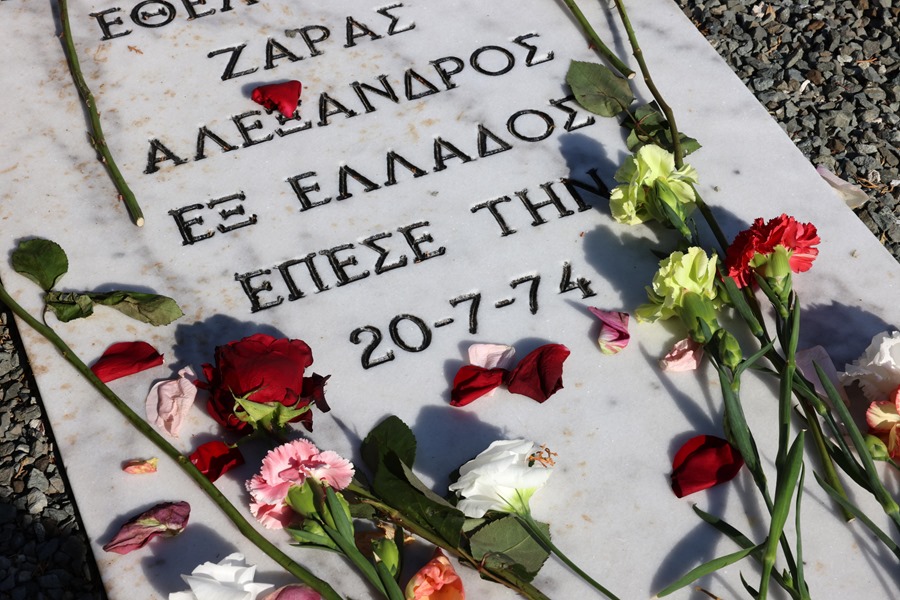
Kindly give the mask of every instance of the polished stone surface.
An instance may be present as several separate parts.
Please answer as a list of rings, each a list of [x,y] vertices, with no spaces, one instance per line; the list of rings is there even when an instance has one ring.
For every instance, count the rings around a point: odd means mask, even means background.
[[[634,311],[656,266],[651,248],[669,249],[675,238],[650,228],[615,225],[602,197],[582,191],[583,211],[560,177],[593,184],[591,168],[608,184],[627,152],[617,123],[599,118],[588,125],[582,112],[567,126],[567,112],[550,103],[569,94],[562,81],[570,60],[592,60],[592,54],[562,7],[552,2],[524,11],[513,1],[403,4],[379,14],[381,6],[339,1],[313,7],[269,0],[191,5],[173,3],[170,23],[163,2],[135,7],[134,16],[158,27],[132,22],[134,3],[72,2],[69,8],[83,69],[100,107],[109,145],[143,206],[147,225],[134,228],[85,138],[84,116],[59,46],[50,5],[5,0],[1,27],[9,40],[0,82],[11,111],[0,128],[0,247],[10,249],[22,238],[47,237],[63,245],[71,265],[60,285],[63,290],[134,288],[174,296],[187,315],[171,327],[154,329],[101,308],[87,321],[53,325],[88,363],[117,340],[145,339],[165,354],[166,364],[111,386],[138,411],[150,385],[183,367],[212,361],[214,346],[259,331],[306,340],[315,351],[314,371],[329,375],[330,414],[317,414],[313,442],[353,457],[360,437],[389,413],[401,416],[420,438],[417,471],[437,492],[445,492],[448,473],[499,437],[526,437],[548,445],[560,455],[556,474],[532,502],[536,518],[548,521],[560,547],[623,598],[645,598],[700,561],[735,549],[693,516],[694,502],[761,540],[763,520],[747,473],[728,486],[677,501],[667,486],[671,458],[680,443],[695,433],[721,433],[720,400],[712,368],[689,374],[661,375],[655,362],[681,333],[665,325],[632,325],[633,343],[620,356],[604,357],[596,348],[597,325],[586,306]],[[673,4],[657,0],[633,8],[632,18],[654,74],[685,130],[705,146],[689,159],[701,174],[700,190],[730,234],[754,219],[787,212],[817,225],[823,241],[816,267],[796,284],[805,305],[804,345],[824,344],[839,367],[863,351],[870,337],[900,320],[894,297],[898,266],[838,199]],[[260,581],[278,581],[277,568],[247,546],[223,516],[169,463],[143,479],[120,472],[123,460],[156,454],[44,341],[23,325],[22,334],[111,598],[154,597],[182,589],[179,574],[239,549],[261,565]],[[512,343],[521,356],[544,342],[564,343],[573,351],[565,367],[565,387],[543,405],[503,392],[461,410],[448,407],[449,384],[472,342]],[[811,585],[836,597],[856,591],[863,576],[876,597],[896,588],[896,577],[871,565],[891,558],[862,528],[842,524],[809,476],[804,511],[804,548]],[[163,500],[187,499],[195,508],[186,534],[123,557],[100,551],[122,519]],[[248,100],[254,86],[288,79],[304,82],[300,119],[281,123]],[[774,388],[748,381],[744,401],[763,448],[773,447]],[[289,550],[348,596],[365,597],[366,588],[329,554]],[[535,582],[553,598],[579,597],[584,586],[552,560]],[[211,419],[196,406],[175,444],[186,452],[220,433]],[[2,262],[0,274],[19,302],[38,312],[39,290]],[[753,572],[747,562],[702,582],[722,597],[742,595],[738,571]],[[240,505],[247,501],[241,482],[257,469],[252,459],[244,469],[221,479],[218,486]],[[623,56],[624,37],[609,13],[588,13]],[[565,264],[589,282],[593,296],[559,290]],[[370,362],[392,350],[394,359],[363,369],[362,358],[374,332],[351,333],[365,326],[382,332]],[[465,572],[471,597],[513,596]],[[550,188],[565,208],[540,207],[538,225],[523,201],[546,201]],[[363,86],[370,107],[358,97],[353,82],[383,89],[382,74],[396,94],[396,102]],[[470,301],[454,299],[480,293],[476,327],[469,319]],[[162,146],[179,158],[154,163],[147,153]],[[391,151],[422,170],[419,177],[399,162],[388,172]],[[253,288],[272,283],[252,301],[235,275]],[[312,281],[303,259],[311,254],[321,282]],[[294,300],[279,264],[304,295]],[[533,304],[527,293],[540,275]],[[390,251],[379,268],[380,247]]]

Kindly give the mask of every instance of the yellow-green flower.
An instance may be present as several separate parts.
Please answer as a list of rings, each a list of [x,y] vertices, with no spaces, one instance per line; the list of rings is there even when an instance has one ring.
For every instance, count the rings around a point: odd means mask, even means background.
[[[628,157],[623,165],[615,174],[615,179],[622,184],[613,189],[610,196],[610,206],[612,215],[618,222],[631,225],[653,220],[677,226],[677,222],[672,224],[666,209],[673,211],[683,221],[697,198],[692,185],[697,183],[697,171],[687,164],[676,170],[673,154],[656,145],[643,145],[634,156]]]
[[[660,267],[647,290],[650,302],[638,307],[635,314],[638,320],[645,321],[665,320],[680,315],[687,296],[694,295],[692,301],[700,300],[711,303],[716,299],[717,256],[710,258],[702,248],[692,246],[686,253],[675,251],[667,258],[660,262]]]

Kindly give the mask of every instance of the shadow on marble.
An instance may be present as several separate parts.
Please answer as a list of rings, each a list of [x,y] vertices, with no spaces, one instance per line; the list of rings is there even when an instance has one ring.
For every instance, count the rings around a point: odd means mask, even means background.
[[[239,320],[224,314],[217,314],[207,319],[188,324],[178,324],[175,330],[175,341],[174,350],[176,362],[172,367],[174,371],[189,366],[198,367],[205,363],[214,363],[216,347],[259,333],[266,334],[278,338],[288,337],[277,328],[268,324]]]

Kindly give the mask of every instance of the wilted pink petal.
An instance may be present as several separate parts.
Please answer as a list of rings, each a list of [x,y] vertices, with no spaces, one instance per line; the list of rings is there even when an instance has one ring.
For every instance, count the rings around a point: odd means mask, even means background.
[[[157,472],[158,462],[158,458],[154,457],[149,459],[136,459],[128,461],[123,465],[123,471],[130,474],[145,474]]]
[[[438,547],[429,562],[419,570],[409,582],[405,591],[405,600],[465,600],[465,594],[462,582],[450,562]]]
[[[822,398],[828,398],[824,387],[818,377],[814,364],[818,364],[846,404],[850,403],[843,386],[840,382],[838,374],[829,354],[823,346],[815,346],[810,348],[797,351],[795,355],[797,370],[808,380],[813,383],[816,391]]]
[[[282,529],[291,525],[297,521],[299,516],[286,504],[282,502],[273,504],[262,502],[251,501],[249,507],[252,515],[267,529]]]
[[[150,344],[141,341],[122,342],[111,345],[103,354],[100,359],[91,366],[92,371],[102,382],[106,383],[162,364],[164,359]]]
[[[177,379],[162,381],[152,386],[147,396],[145,405],[148,421],[163,429],[173,436],[177,437],[185,415],[192,405],[197,395],[197,389],[193,382],[195,374],[189,366],[179,371]]]
[[[190,515],[190,505],[183,501],[158,504],[149,510],[133,518],[123,525],[113,539],[102,547],[104,551],[122,554],[127,554],[142,547],[154,537],[159,536],[171,537],[180,534],[186,526]]]
[[[513,347],[507,345],[497,344],[488,344],[480,343],[471,345],[468,350],[468,355],[470,364],[488,369],[500,368],[507,369],[511,366],[515,351]]]
[[[601,321],[601,328],[598,342],[601,352],[608,355],[612,355],[616,354],[622,350],[628,345],[630,338],[628,331],[629,314],[623,312],[602,310],[594,307],[588,307],[589,311]]]
[[[321,600],[321,595],[316,591],[304,586],[297,584],[280,587],[261,600]]]
[[[672,348],[660,362],[660,368],[666,372],[678,372],[689,371],[697,369],[703,356],[703,346],[690,338],[687,338],[675,343]]]

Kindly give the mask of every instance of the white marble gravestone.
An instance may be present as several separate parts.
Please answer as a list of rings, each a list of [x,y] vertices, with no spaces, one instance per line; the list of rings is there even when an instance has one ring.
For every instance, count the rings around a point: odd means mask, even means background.
[[[173,326],[153,329],[101,308],[88,320],[53,325],[88,363],[114,342],[143,339],[165,353],[165,365],[111,384],[138,411],[151,384],[184,366],[211,362],[215,346],[258,331],[305,340],[314,350],[316,372],[331,375],[326,392],[333,411],[315,415],[314,443],[356,458],[360,438],[389,413],[403,418],[419,437],[417,471],[437,492],[445,493],[448,473],[498,438],[526,437],[548,445],[560,456],[550,484],[533,498],[534,516],[548,522],[559,546],[623,599],[648,597],[696,564],[737,549],[694,516],[693,502],[762,540],[765,521],[747,472],[726,486],[677,501],[667,484],[671,458],[679,445],[695,433],[721,434],[721,401],[712,369],[670,376],[659,372],[656,361],[682,333],[664,325],[632,325],[633,341],[622,355],[603,357],[595,345],[598,326],[585,307],[634,311],[656,267],[651,248],[670,249],[675,239],[652,228],[619,226],[611,220],[603,190],[627,154],[620,126],[577,110],[563,81],[570,60],[596,60],[563,6],[555,1],[309,2],[282,0],[73,0],[68,9],[85,76],[96,97],[108,142],[147,217],[144,228],[133,227],[85,136],[85,119],[57,37],[57,14],[50,2],[1,0],[0,26],[5,42],[0,81],[5,112],[0,129],[0,249],[7,254],[21,238],[46,237],[63,245],[71,262],[62,289],[135,288],[173,296],[187,314]],[[701,191],[731,235],[758,216],[770,218],[786,212],[817,225],[823,242],[814,269],[796,282],[805,305],[804,344],[827,346],[839,368],[862,351],[873,334],[900,322],[895,295],[899,267],[839,200],[673,4],[663,0],[630,2],[633,20],[655,78],[679,117],[679,126],[705,146],[688,160],[700,171]],[[175,466],[163,460],[158,474],[139,477],[121,472],[123,460],[157,455],[39,336],[22,326],[28,352],[110,598],[161,598],[183,588],[179,574],[239,549],[260,565],[259,581],[285,582],[277,567],[253,548]],[[804,509],[804,556],[814,597],[889,597],[900,581],[894,559],[860,526],[844,524],[809,476]],[[564,343],[572,352],[564,371],[565,388],[543,404],[503,392],[459,410],[448,406],[450,383],[472,342],[512,343],[521,356],[544,342]],[[190,501],[191,523],[183,535],[122,557],[100,550],[122,520],[162,500]],[[287,536],[274,531],[271,537],[347,597],[369,597],[365,584],[336,556],[288,547]],[[284,121],[249,101],[253,87],[290,79],[304,82],[299,118]],[[745,388],[746,410],[763,448],[775,448],[773,386],[751,382]],[[580,598],[588,588],[552,558],[534,583],[553,598]],[[175,442],[186,453],[221,432],[198,405]],[[601,35],[624,57],[624,33],[603,3],[583,3]],[[727,599],[744,595],[738,573],[759,577],[745,561],[701,582]],[[38,288],[11,270],[5,257],[0,274],[16,299],[36,314],[42,305]],[[240,506],[248,501],[242,483],[258,468],[258,455],[217,483]],[[506,598],[514,595],[461,569],[470,598]]]

